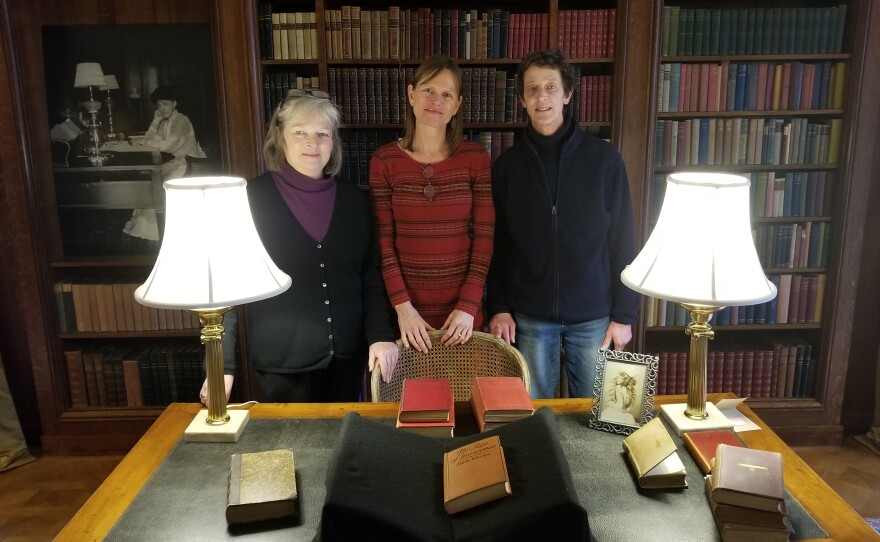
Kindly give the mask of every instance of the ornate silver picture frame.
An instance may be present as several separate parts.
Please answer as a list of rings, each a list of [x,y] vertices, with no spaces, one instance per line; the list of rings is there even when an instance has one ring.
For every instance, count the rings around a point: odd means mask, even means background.
[[[623,435],[628,435],[653,418],[654,403],[659,357],[622,351],[600,349],[594,386],[594,397],[589,424],[591,428]]]

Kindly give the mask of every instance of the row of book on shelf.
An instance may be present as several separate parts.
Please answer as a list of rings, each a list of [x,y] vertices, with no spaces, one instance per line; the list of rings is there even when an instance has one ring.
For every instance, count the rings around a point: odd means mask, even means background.
[[[197,314],[181,310],[161,309],[140,304],[134,298],[134,291],[141,284],[127,281],[105,281],[65,279],[54,284],[54,290],[60,331],[64,333],[81,332],[108,332],[200,329],[199,319]]]
[[[781,173],[766,172],[741,173],[750,179],[750,199],[751,217],[756,218],[781,217],[826,217],[832,215],[834,188],[836,175],[835,171],[797,171]],[[666,174],[658,173],[653,176],[651,191],[651,216],[655,221],[659,216],[666,188]]]
[[[763,267],[776,269],[787,268],[822,268],[828,265],[831,225],[827,222],[803,222],[805,223],[769,224],[759,224],[754,227],[753,236],[759,259]]]
[[[661,63],[660,84],[658,90],[658,112],[772,111],[836,109],[843,108],[844,99],[845,62],[802,62],[798,61],[778,63],[768,62],[734,62],[724,61],[709,63]]]
[[[317,21],[315,12],[273,12],[271,4],[260,2],[258,6],[258,23],[260,27],[260,42],[261,58],[278,60],[297,59],[315,59],[319,58]]]
[[[847,6],[842,4],[837,6],[818,7],[747,7],[689,8],[678,6],[663,6],[661,24],[661,56],[772,54],[812,54],[841,53],[842,49]]]
[[[71,403],[71,408],[88,408],[118,406],[162,406],[175,402],[199,402],[199,393],[204,379],[203,364],[203,348],[197,344],[167,344],[139,349],[124,349],[111,346],[89,345],[82,348],[64,350],[64,356]]]
[[[741,397],[761,398],[812,397],[814,392],[818,359],[812,345],[798,337],[789,337],[777,339],[767,337],[762,346],[756,348],[740,344],[711,345],[707,355],[707,389],[709,393],[732,392]],[[661,395],[686,393],[686,383],[688,359],[688,352],[684,350],[669,349],[651,354],[659,357],[659,362],[656,393]]]
[[[711,325],[788,324],[821,323],[824,303],[826,275],[822,273],[815,274],[768,274],[768,279],[776,285],[777,295],[773,300],[754,305],[725,307],[712,315]],[[686,311],[680,304],[647,296],[645,326],[651,327],[685,326],[689,320]]]
[[[661,119],[657,122],[655,140],[655,166],[708,165],[785,165],[834,164],[838,163],[842,132],[842,119],[837,118],[818,121],[806,118],[699,118],[682,120]]]
[[[455,402],[454,393],[448,378],[406,378],[402,384],[396,427],[424,435],[445,437],[454,436],[455,422]],[[476,376],[472,381],[470,402],[479,430],[483,432],[534,414],[534,408],[522,379],[515,377],[491,376]]]
[[[412,80],[415,68],[362,66],[349,68],[331,67],[328,71],[328,91],[342,113],[343,124],[399,124],[405,121],[407,82]],[[462,104],[460,109],[461,119],[466,123],[522,122],[524,119],[517,92],[514,72],[490,67],[466,68],[462,68]],[[612,104],[612,75],[580,75],[580,70],[576,68],[575,88],[571,102],[572,115],[580,122],[610,122]],[[263,78],[264,112],[267,122],[279,103],[283,100],[287,90],[294,88],[318,88],[318,77],[298,76],[295,72],[281,71],[267,71]]]

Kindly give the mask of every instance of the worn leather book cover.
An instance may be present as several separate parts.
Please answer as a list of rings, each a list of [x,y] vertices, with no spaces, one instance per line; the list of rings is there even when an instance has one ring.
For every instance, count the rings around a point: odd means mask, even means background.
[[[443,468],[444,506],[448,514],[454,514],[476,506],[511,494],[511,488],[502,446],[497,434],[443,453]]]
[[[403,384],[401,394],[398,420],[402,422],[445,422],[449,421],[453,403],[450,393],[451,386],[449,380],[445,378],[434,378],[432,379],[406,379]]]
[[[513,421],[531,415],[534,411],[534,407],[522,380],[517,377],[475,377],[473,381],[471,398],[474,412],[489,423]]]
[[[776,511],[783,496],[784,489],[782,459],[781,453],[720,444],[716,452],[715,464],[711,476],[712,491],[710,496],[717,503],[769,511]]]
[[[687,487],[686,471],[684,466],[677,454],[675,444],[659,418],[654,418],[624,439],[622,445],[629,461],[636,475],[639,486],[643,488],[678,488]]]
[[[293,452],[289,448],[269,451],[232,454],[231,460],[226,512],[226,519],[228,524],[248,523],[262,520],[287,517],[296,515],[297,492]]]
[[[405,422],[398,419],[396,423],[397,428],[416,433],[428,436],[437,437],[450,437],[454,436],[455,420],[455,408],[449,409],[449,418],[447,421],[431,422],[427,421]],[[450,404],[453,404],[453,392],[450,387],[448,390]]]
[[[715,519],[720,528],[722,524],[735,524],[748,525],[770,529],[788,529],[791,524],[787,517],[787,508],[784,500],[780,501],[777,511],[767,511],[721,504],[714,501],[711,495],[711,477],[706,476],[705,481],[705,491]]]
[[[701,470],[705,474],[709,474],[711,470],[711,463],[715,456],[717,445],[721,443],[740,447],[744,446],[742,442],[731,429],[688,432],[682,435],[682,440],[685,446],[690,453]]]

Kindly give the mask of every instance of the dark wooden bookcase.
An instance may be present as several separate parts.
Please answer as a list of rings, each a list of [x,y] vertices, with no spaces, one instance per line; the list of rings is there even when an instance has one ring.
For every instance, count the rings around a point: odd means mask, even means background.
[[[3,79],[0,93],[12,107],[2,111],[3,126],[13,126],[0,141],[0,186],[0,229],[16,234],[2,237],[5,272],[0,298],[3,357],[26,434],[50,453],[88,453],[125,450],[139,438],[160,412],[157,408],[71,409],[63,353],[70,343],[89,338],[60,333],[53,286],[63,275],[85,273],[110,277],[136,270],[146,275],[152,260],[72,261],[64,257],[53,178],[41,35],[44,26],[175,24],[209,24],[214,51],[220,150],[225,172],[249,178],[261,172],[261,148],[269,104],[263,87],[267,75],[291,72],[314,79],[320,88],[330,91],[334,71],[337,101],[342,100],[339,71],[398,69],[418,66],[418,58],[390,59],[330,58],[322,34],[326,13],[356,4],[325,0],[202,0],[180,4],[157,0],[136,3],[89,0],[74,3],[40,0],[12,8],[5,2],[0,13]],[[846,3],[847,23],[842,52],[828,59],[847,63],[843,109],[781,114],[783,118],[840,119],[842,128],[838,164],[823,169],[836,173],[834,208],[816,219],[833,223],[826,273],[825,307],[821,323],[791,328],[817,345],[818,361],[815,387],[809,397],[749,400],[764,420],[792,443],[825,443],[842,437],[845,389],[852,388],[855,396],[870,396],[870,378],[858,386],[858,375],[848,375],[849,366],[864,368],[863,356],[876,355],[878,315],[865,308],[880,297],[867,276],[879,270],[866,242],[876,238],[877,219],[868,213],[876,199],[878,105],[870,92],[880,84],[879,68],[868,60],[880,53],[880,36],[870,30],[880,26],[880,9],[868,0],[820,3],[823,7]],[[671,113],[658,110],[663,63],[821,61],[828,55],[722,55],[690,57],[662,55],[663,4],[646,0],[607,0],[584,4],[570,0],[528,0],[502,5],[480,0],[448,7],[481,13],[503,8],[512,14],[546,14],[546,45],[557,45],[566,28],[571,32],[570,10],[615,10],[613,54],[572,58],[583,75],[603,75],[611,78],[611,105],[606,119],[581,122],[584,128],[610,140],[620,149],[629,174],[640,244],[651,231],[652,178],[672,168],[654,165],[657,121],[707,117],[770,118],[762,113]],[[277,13],[316,13],[317,47],[310,59],[264,59],[261,49],[261,13],[268,4]],[[369,163],[365,134],[400,130],[400,123],[353,120],[353,114],[343,125],[349,152],[356,151],[360,168]],[[688,343],[682,329],[645,326],[647,302],[632,347],[644,353],[665,342]],[[781,325],[722,326],[718,334],[743,340],[790,331]],[[460,59],[463,69],[504,71],[512,78],[519,58]],[[465,125],[469,131],[517,132],[523,123],[488,118]],[[165,334],[109,334],[100,341],[149,343],[166,339]],[[252,395],[247,377],[247,349],[245,336],[240,354],[243,378],[236,384],[245,397]],[[392,4],[373,1],[357,5],[363,10],[388,11]],[[713,10],[716,3],[684,1],[666,4]],[[756,2],[718,2],[728,9],[758,7]],[[402,12],[428,7],[415,1],[396,4]],[[780,2],[779,7],[815,6],[816,2]],[[739,166],[729,169],[751,173],[755,167]],[[777,166],[762,166],[759,171],[778,170]],[[788,220],[762,219],[771,224]]]

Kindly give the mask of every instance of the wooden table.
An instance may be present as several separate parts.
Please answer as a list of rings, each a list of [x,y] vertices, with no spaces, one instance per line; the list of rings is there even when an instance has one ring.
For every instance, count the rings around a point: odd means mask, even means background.
[[[177,442],[199,408],[197,404],[176,403],[169,406],[141,439],[66,526],[55,540],[63,541],[102,540]],[[783,453],[785,485],[788,490],[804,507],[829,535],[828,540],[855,541],[880,540],[880,536],[847,504],[746,405],[741,403],[739,409],[763,429],[739,433],[743,441],[752,448],[776,451]],[[314,418],[341,417],[348,412],[354,411],[365,417],[387,418],[397,416],[397,403],[279,404],[256,404],[249,410],[253,418]],[[589,411],[592,403],[589,399],[534,400],[536,407],[547,406],[559,414]],[[665,396],[656,398],[655,404],[685,402],[686,396]],[[709,398],[713,403],[732,394],[710,394]]]

